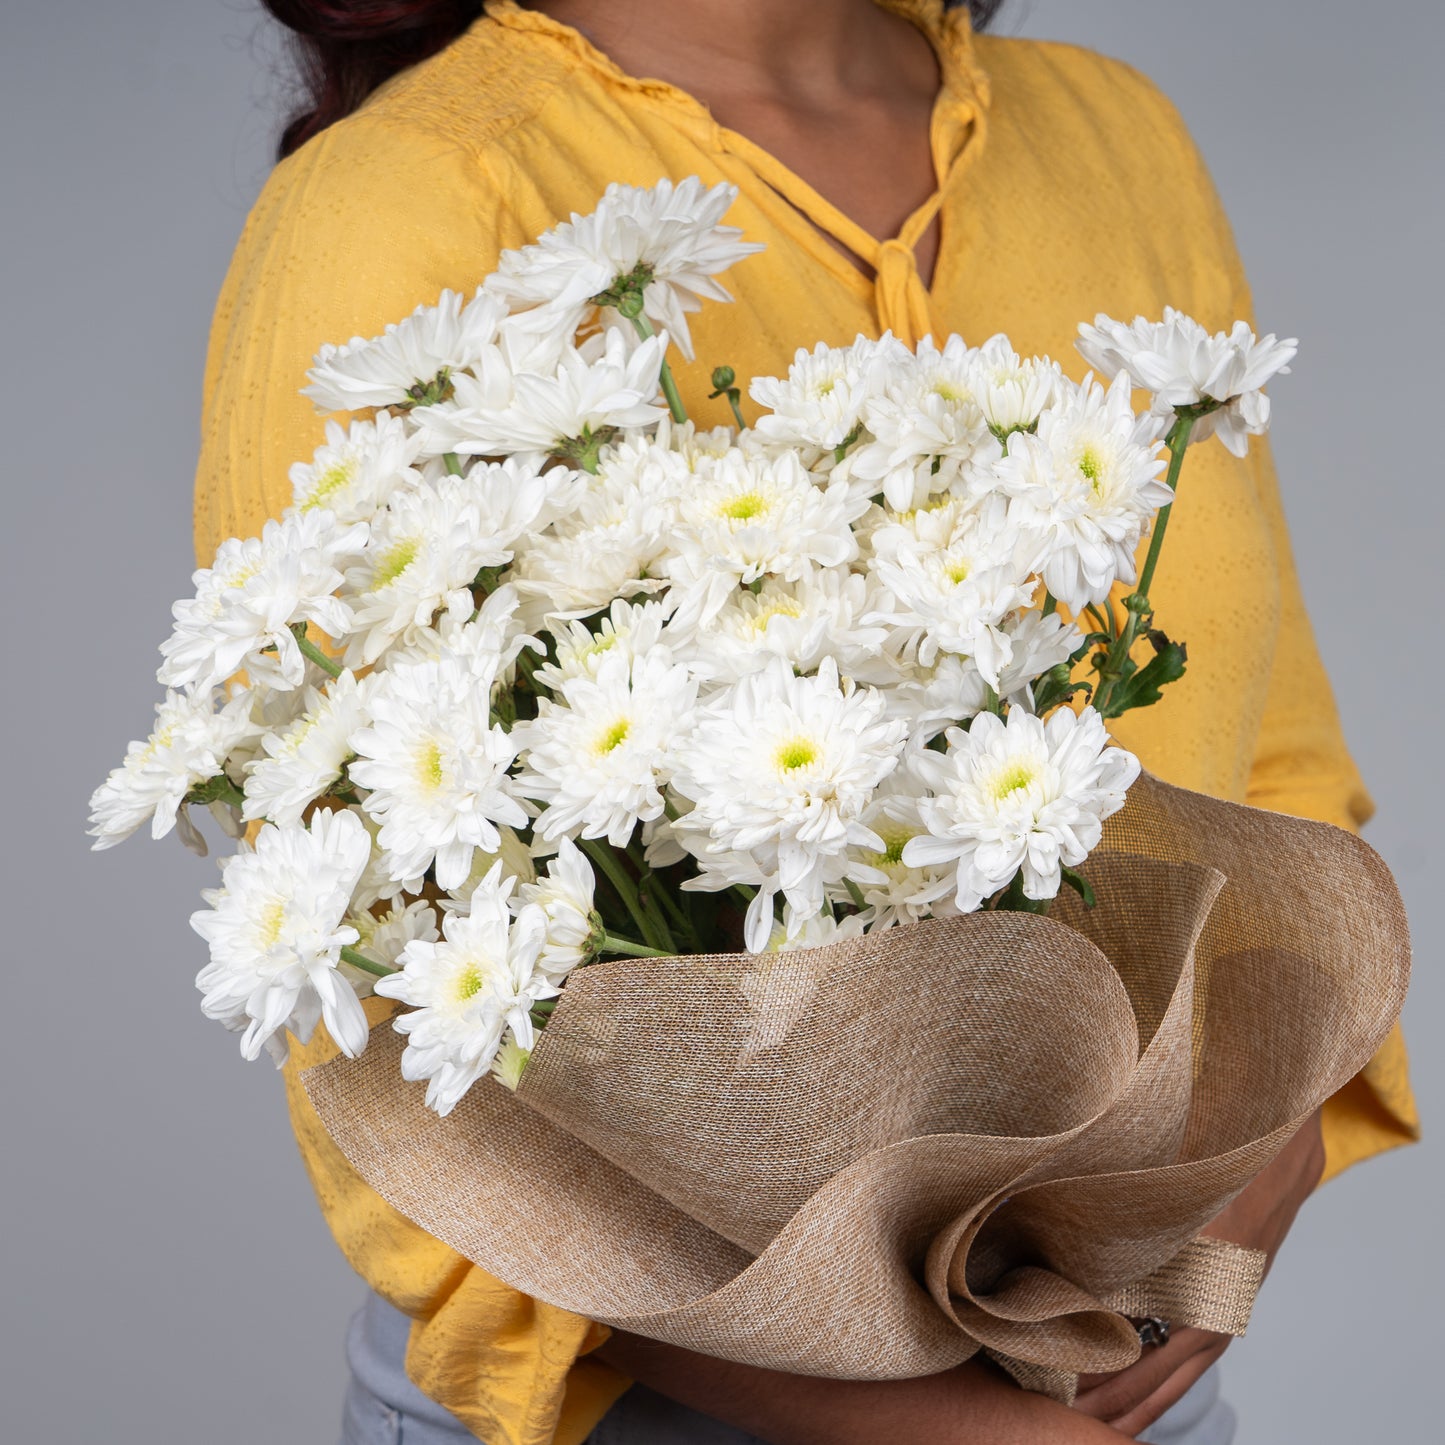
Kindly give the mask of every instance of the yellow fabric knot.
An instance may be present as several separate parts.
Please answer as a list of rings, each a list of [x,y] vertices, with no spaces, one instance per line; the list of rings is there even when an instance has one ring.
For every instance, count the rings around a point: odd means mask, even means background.
[[[914,251],[900,239],[891,239],[879,245],[876,263],[876,310],[880,329],[890,330],[907,345],[912,347],[935,330],[930,298],[919,274]]]

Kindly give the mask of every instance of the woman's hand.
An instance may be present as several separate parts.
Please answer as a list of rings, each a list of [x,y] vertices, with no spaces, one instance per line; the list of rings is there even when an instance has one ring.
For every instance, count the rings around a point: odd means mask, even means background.
[[[734,1364],[617,1331],[595,1354],[604,1362],[671,1399],[775,1445],[875,1445],[886,1439],[921,1445],[1107,1445],[1118,1445],[1122,1437],[1112,1428],[1039,1395],[1026,1393],[989,1366],[972,1362],[945,1373],[921,1379],[889,1382],[839,1381],[792,1375]]]
[[[1194,1329],[1174,1329],[1166,1346],[1148,1349],[1136,1364],[1114,1375],[1082,1376],[1075,1409],[1133,1438],[1171,1408],[1225,1351],[1232,1337]],[[1304,1201],[1318,1185],[1325,1163],[1319,1112],[1315,1113],[1272,1162],[1209,1227],[1209,1235],[1265,1251],[1271,1264]]]

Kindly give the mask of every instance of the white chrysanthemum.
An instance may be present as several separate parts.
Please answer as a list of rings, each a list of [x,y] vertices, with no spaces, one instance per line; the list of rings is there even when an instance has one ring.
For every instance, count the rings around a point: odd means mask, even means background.
[[[378,672],[448,658],[465,665],[483,689],[491,688],[498,679],[506,676],[524,648],[541,654],[545,649],[541,640],[525,632],[518,615],[522,601],[515,587],[507,583],[487,595],[480,609],[474,610],[471,592],[459,592],[453,599],[461,604],[443,611],[432,627],[408,628],[377,662]]]
[[[530,845],[513,829],[504,825],[499,827],[500,840],[498,848],[491,851],[475,850],[468,876],[441,900],[440,907],[445,911],[466,911],[472,895],[494,866],[500,865],[503,877],[524,885],[536,881],[537,872]]]
[[[995,468],[995,486],[1017,503],[1011,514],[1047,539],[1041,571],[1048,590],[1075,613],[1106,598],[1117,580],[1131,585],[1136,579],[1135,554],[1158,509],[1172,502],[1172,492],[1162,479],[1165,463],[1155,444],[1156,429],[1152,417],[1136,418],[1131,407],[1129,378],[1121,376],[1106,390],[1095,381],[1079,388],[1040,419],[1037,435],[1014,433],[1009,439],[1008,454]]]
[[[914,868],[902,860],[905,847],[914,838],[927,833],[918,806],[927,789],[914,764],[920,749],[909,749],[898,768],[882,784],[863,814],[863,822],[881,839],[882,847],[855,847],[851,852],[856,865],[851,875],[866,908],[859,916],[871,931],[914,922],[929,916],[946,916],[954,910],[944,896],[952,891],[953,863]],[[835,901],[845,902],[852,894],[834,889]]]
[[[766,944],[765,953],[783,953],[810,948],[816,948],[861,937],[867,929],[867,921],[860,915],[854,914],[838,920],[826,909],[806,919],[787,919],[775,923]]]
[[[1058,365],[1046,357],[1020,358],[1004,335],[992,338],[973,354],[973,392],[988,426],[999,436],[1032,429],[1046,409],[1055,404],[1069,386]]]
[[[543,618],[579,618],[608,607],[614,599],[659,590],[664,584],[654,573],[667,552],[678,492],[689,476],[679,457],[657,447],[619,449],[603,455],[601,472],[581,495],[573,515],[555,523],[549,535],[522,539],[511,575],[524,601],[524,617],[534,626]]]
[[[353,734],[350,744],[359,757],[348,769],[353,781],[369,791],[363,806],[381,825],[378,842],[388,851],[390,875],[399,882],[419,879],[434,862],[437,882],[442,889],[453,888],[467,876],[475,849],[494,850],[500,846],[499,823],[524,827],[527,815],[513,794],[507,772],[517,753],[517,741],[491,722],[488,692],[461,661],[446,659],[390,670],[378,677],[367,701],[372,724]]]
[[[857,544],[849,525],[867,506],[854,503],[844,482],[819,487],[803,468],[795,452],[783,452],[771,457],[754,456],[735,449],[714,463],[700,468],[678,502],[676,526],[671,541],[673,554],[663,566],[678,591],[679,625],[689,627],[710,621],[740,583],[747,585],[768,574],[796,581],[812,568],[841,567],[857,557]]]
[[[414,429],[424,454],[444,462],[446,454],[489,455],[489,420],[508,409],[515,399],[514,384],[517,371],[530,364],[547,375],[554,371],[563,346],[558,339],[549,348],[538,347],[522,361],[508,346],[504,344],[483,346],[468,370],[451,373],[444,399],[408,412],[408,424]]]
[[[345,671],[322,691],[306,689],[304,714],[287,728],[265,733],[261,740],[265,756],[248,765],[243,816],[248,820],[266,819],[279,825],[300,823],[305,808],[337,781],[351,752],[350,736],[367,722],[365,699],[371,683],[358,681],[354,673]]]
[[[466,913],[452,912],[443,917],[443,942],[412,941],[401,954],[403,971],[378,981],[374,992],[410,1005],[414,1011],[400,1014],[393,1026],[408,1039],[400,1067],[407,1081],[427,1080],[426,1104],[442,1115],[448,1114],[476,1080],[489,1069],[508,1033],[521,1049],[530,1049],[535,1035],[529,1011],[538,1000],[556,996],[558,989],[537,966],[546,935],[546,918],[539,906],[524,907],[514,920],[508,907],[512,881],[502,878],[499,864],[475,890]]]
[[[491,1076],[499,1083],[513,1092],[519,1087],[522,1075],[531,1057],[531,1050],[524,1048],[511,1037],[504,1040],[493,1060],[490,1070]]]
[[[494,298],[479,293],[470,303],[457,292],[444,290],[435,306],[421,305],[405,320],[388,325],[382,335],[369,339],[355,337],[346,345],[323,344],[308,374],[309,385],[302,389],[321,413],[430,403],[447,394],[451,373],[470,367],[493,341],[506,308]]]
[[[302,686],[306,675],[305,661],[290,628],[298,624],[313,624],[330,637],[342,637],[352,624],[349,607],[334,594],[343,582],[342,570],[366,545],[368,527],[360,523],[343,528],[327,510],[300,514],[290,510],[281,520],[268,520],[260,538],[229,539],[222,544],[211,567],[194,573],[195,596],[173,604],[174,630],[161,648],[164,660],[157,674],[163,685],[205,690],[246,668],[253,683],[284,690]]]
[[[326,422],[326,443],[317,449],[311,462],[292,465],[290,472],[295,509],[302,513],[325,509],[331,511],[342,524],[368,520],[396,490],[415,484],[421,477],[415,466],[421,442],[400,419],[383,410],[373,421],[355,420],[347,430],[334,421]]]
[[[746,915],[745,936],[750,951],[763,950],[772,928],[774,897],[781,891],[797,919],[813,917],[823,906],[826,888],[849,876],[851,846],[882,847],[881,839],[861,821],[874,790],[896,765],[906,732],[904,723],[886,720],[884,698],[874,690],[840,686],[837,666],[828,660],[816,676],[799,678],[780,658],[765,671],[748,676],[700,710],[697,724],[678,750],[671,786],[695,806],[672,825],[677,838],[698,860],[702,874],[683,885],[714,890],[740,883],[757,889]]]
[[[858,434],[865,405],[883,389],[889,366],[909,353],[890,334],[877,341],[860,335],[850,347],[838,348],[819,343],[811,353],[799,348],[786,378],[766,377],[753,379],[749,395],[771,411],[756,421],[755,431],[769,443],[787,446],[806,446],[832,452]]]
[[[1261,389],[1276,375],[1286,374],[1299,346],[1295,339],[1279,340],[1273,333],[1258,340],[1246,322],[1238,321],[1229,333],[1209,334],[1198,322],[1172,308],[1166,308],[1162,322],[1151,322],[1140,316],[1129,326],[1100,314],[1092,325],[1081,325],[1078,349],[1092,367],[1111,378],[1122,373],[1153,394],[1153,411],[1171,420],[1176,409],[1213,401],[1221,408],[1195,421],[1191,440],[1202,440],[1217,432],[1224,445],[1237,457],[1246,455],[1249,436],[1263,434],[1268,428],[1271,404]]]
[[[724,425],[700,431],[691,420],[677,424],[668,415],[659,425],[654,435],[655,445],[679,455],[689,472],[695,472],[724,456],[735,447],[747,448],[763,445],[752,431],[739,433]]]
[[[582,852],[570,838],[562,837],[558,854],[548,864],[546,873],[534,882],[522,886],[512,906],[515,913],[528,904],[539,906],[547,918],[546,937],[538,966],[553,981],[559,983],[571,970],[595,957],[602,922],[594,907],[595,877],[591,866]]]
[[[252,849],[236,854],[224,864],[221,888],[204,893],[209,908],[192,914],[191,925],[210,945],[210,961],[196,976],[204,1014],[234,1027],[243,1022],[241,1053],[251,1060],[273,1039],[272,1056],[284,1059],[285,1041],[276,1035],[285,1028],[304,1044],[321,1018],[343,1053],[355,1058],[365,1047],[369,1027],[353,988],[336,972],[341,948],[357,941],[357,931],[343,922],[355,887],[371,854],[371,838],[354,814],[319,812],[308,828],[263,826]]]
[[[482,568],[503,566],[512,560],[514,542],[528,530],[543,505],[549,489],[532,468],[512,462],[476,468],[466,477],[446,477],[396,496],[372,524],[372,542],[358,563],[346,572],[347,594],[354,616],[345,658],[350,666],[368,665],[409,628],[428,626],[439,609],[457,600],[454,594],[469,587]]]
[[[186,795],[192,788],[222,774],[228,757],[255,731],[252,719],[253,696],[248,692],[237,695],[218,710],[211,690],[194,694],[168,692],[156,710],[155,727],[146,740],[130,742],[124,760],[93,793],[90,800],[89,834],[94,837],[93,850],[105,850],[126,839],[149,818],[152,838],[164,838],[175,826]]]
[[[303,686],[295,690],[278,691],[268,688],[248,689],[251,698],[250,713],[252,726],[230,754],[227,765],[227,773],[239,786],[249,766],[264,755],[263,740],[267,733],[286,730],[299,719],[306,710],[308,693],[314,689],[320,690],[330,679],[330,675],[309,660]],[[229,686],[235,695],[242,691],[234,680]]]
[[[981,458],[991,460],[999,452],[975,392],[977,381],[975,356],[957,335],[950,337],[941,351],[927,338],[914,355],[906,354],[887,369],[883,391],[866,402],[862,419],[870,439],[848,457],[849,474],[869,483],[869,492],[882,492],[889,507],[904,512],[924,505],[929,496],[953,487],[973,462]]]
[[[546,805],[535,826],[540,835],[551,840],[566,834],[590,838],[605,837],[617,848],[625,847],[637,822],[655,819],[664,811],[663,787],[670,773],[675,748],[690,719],[696,696],[696,681],[661,648],[632,659],[615,653],[605,656],[595,677],[581,675],[564,682],[557,702],[540,700],[537,719],[515,725],[512,736],[524,748],[523,767],[516,780],[517,793]]]
[[[1010,614],[1031,604],[1035,586],[1031,578],[1037,559],[1037,542],[1013,524],[1000,498],[979,510],[918,515],[916,536],[884,549],[875,535],[877,553],[870,563],[876,607],[864,620],[880,622],[896,630],[895,644],[916,651],[919,665],[930,668],[941,651],[971,657],[990,686],[997,687],[1001,672],[1012,657],[1011,642],[1002,624]]]
[[[926,743],[951,726],[961,724],[989,706],[988,685],[972,659],[942,653],[932,667],[900,678],[887,692],[891,715],[906,719],[913,741]],[[996,694],[1004,704],[1033,710],[1033,684],[1052,667],[1068,661],[1083,641],[1083,633],[1055,614],[1046,617],[1035,610],[1007,619],[1001,626],[1009,641],[1011,657],[1000,672]]]
[[[518,372],[505,394],[493,385],[476,394],[458,380],[458,404],[416,418],[428,450],[487,456],[511,453],[550,454],[581,461],[595,455],[597,447],[619,429],[652,427],[665,413],[656,402],[667,337],[660,334],[629,349],[628,339],[618,330],[608,330],[595,346],[563,349],[554,371],[545,374]]]
[[[954,900],[960,911],[971,912],[1021,874],[1024,896],[1036,900],[1055,897],[1061,884],[1061,868],[1077,868],[1100,842],[1103,821],[1121,808],[1141,768],[1135,755],[1110,745],[1102,717],[1090,707],[1078,714],[1059,708],[1046,722],[1016,707],[1005,722],[990,713],[978,716],[967,733],[950,729],[946,756],[925,750],[914,763],[932,793],[918,804],[927,833],[906,843],[901,859],[912,868],[954,867]]]
[[[365,910],[353,911],[345,921],[359,934],[354,949],[376,963],[386,967],[399,967],[398,961],[407,944],[415,940],[435,942],[439,939],[436,912],[426,900],[417,900],[405,905],[395,904],[380,915]],[[342,959],[338,965],[339,972],[351,985],[358,998],[370,997],[379,976]]]
[[[885,628],[862,625],[867,603],[867,579],[841,569],[809,571],[790,583],[771,576],[762,579],[757,591],[735,588],[714,617],[685,636],[670,626],[663,637],[697,676],[710,684],[732,684],[746,674],[764,669],[774,657],[786,658],[799,672],[814,672],[826,656],[835,658],[843,672],[854,675],[867,668],[887,640]]]
[[[584,676],[595,678],[605,657],[622,654],[629,661],[654,649],[659,643],[668,608],[661,602],[630,603],[620,598],[613,601],[607,613],[598,619],[594,631],[586,622],[575,620],[559,623],[554,629],[555,663],[548,663],[536,670],[536,682],[552,691],[557,692],[571,679]]]
[[[729,302],[732,296],[712,278],[763,246],[742,241],[739,229],[719,224],[738,193],[735,186],[723,183],[708,188],[694,175],[675,185],[667,178],[648,188],[610,184],[593,213],[559,224],[522,249],[504,251],[484,288],[516,310],[538,308],[527,318],[539,328],[571,335],[593,310],[592,298],[630,283],[641,288],[644,314],[660,329],[670,332],[689,361],[694,356],[685,314],[699,310],[703,300]]]

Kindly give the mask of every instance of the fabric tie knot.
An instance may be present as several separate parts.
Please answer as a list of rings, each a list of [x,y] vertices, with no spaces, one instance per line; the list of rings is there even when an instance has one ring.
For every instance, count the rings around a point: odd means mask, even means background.
[[[908,346],[913,347],[934,330],[930,298],[919,274],[913,249],[896,237],[880,244],[876,261],[876,310],[880,329],[889,330]]]

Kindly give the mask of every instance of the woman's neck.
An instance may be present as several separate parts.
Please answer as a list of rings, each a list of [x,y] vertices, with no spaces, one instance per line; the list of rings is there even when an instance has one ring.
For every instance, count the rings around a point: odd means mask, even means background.
[[[530,0],[531,7],[577,29],[627,74],[667,81],[706,104],[717,121],[767,150],[880,241],[896,234],[906,217],[932,194],[935,184],[929,132],[933,103],[940,85],[939,63],[928,41],[913,24],[871,0]],[[918,247],[921,273],[930,273],[936,238],[931,231]]]
[[[667,80],[711,103],[714,97],[785,100],[795,105],[820,107],[937,86],[937,67],[928,45],[912,25],[871,0],[646,0],[529,0],[529,6],[577,29],[628,73]]]

